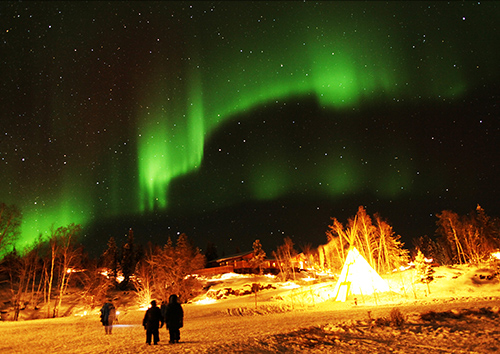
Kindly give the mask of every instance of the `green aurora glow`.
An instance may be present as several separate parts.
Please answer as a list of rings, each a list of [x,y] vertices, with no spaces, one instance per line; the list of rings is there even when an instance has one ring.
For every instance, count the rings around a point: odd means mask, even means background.
[[[41,183],[24,193],[19,203],[23,211],[22,238],[18,244],[26,245],[42,233],[47,233],[50,227],[72,223],[86,225],[99,217],[103,218],[168,210],[170,188],[173,181],[204,168],[204,149],[207,143],[228,122],[257,109],[314,99],[322,110],[350,119],[360,107],[372,104],[392,105],[398,102],[418,103],[452,101],[458,99],[476,84],[471,74],[476,67],[494,67],[486,62],[488,54],[475,53],[473,61],[460,50],[460,29],[454,24],[442,25],[441,35],[422,36],[426,29],[422,16],[412,19],[413,13],[405,10],[404,15],[390,16],[388,8],[371,4],[305,3],[296,2],[285,7],[271,5],[265,21],[255,20],[265,7],[261,4],[252,5],[247,16],[227,16],[222,13],[216,21],[199,19],[196,25],[172,39],[178,46],[169,46],[167,26],[158,25],[150,40],[165,35],[167,42],[148,64],[131,90],[134,103],[130,119],[131,142],[127,145],[128,152],[118,159],[103,157],[98,167],[107,177],[106,183],[101,183],[87,168],[90,163],[86,159],[81,168],[69,174],[56,177],[58,188],[48,189]],[[293,194],[307,185],[310,193],[334,197],[369,190],[387,199],[410,191],[412,177],[417,168],[409,153],[403,155],[399,149],[406,142],[396,142],[371,159],[370,164],[390,166],[385,169],[363,167],[357,162],[364,158],[354,144],[333,145],[324,142],[328,156],[311,165],[308,173],[298,177],[290,169],[290,163],[306,165],[308,160],[277,149],[272,160],[262,151],[256,151],[248,156],[252,168],[242,168],[241,174],[248,176],[243,193],[251,200],[270,200]],[[224,3],[228,13],[236,11],[238,4]],[[230,201],[229,195],[219,197],[218,206]],[[401,16],[409,25],[401,30]],[[399,5],[392,3],[389,8],[396,11]],[[277,21],[273,19],[278,7],[280,11]],[[54,109],[64,107],[64,102],[55,105]],[[117,43],[115,47],[125,47],[126,43]],[[216,190],[206,193],[212,198]]]
[[[455,99],[465,92],[466,83],[449,62],[417,71],[408,69],[415,60],[406,48],[407,44],[399,38],[387,38],[388,28],[382,28],[376,22],[357,24],[345,19],[332,27],[327,18],[314,12],[305,16],[300,26],[295,28],[292,20],[242,36],[228,34],[230,46],[219,46],[216,54],[209,46],[200,49],[203,62],[192,60],[188,71],[197,75],[190,75],[182,105],[172,105],[167,95],[143,101],[144,107],[161,107],[154,111],[150,109],[139,120],[138,130],[142,132],[138,147],[140,184],[141,212],[167,208],[168,187],[173,179],[197,169],[202,164],[204,143],[222,123],[252,109],[281,101],[296,100],[313,96],[323,108],[343,112],[370,101],[411,100],[420,95],[432,100]],[[287,193],[293,186],[294,181],[271,165],[253,173],[250,188],[253,199],[272,199]],[[330,194],[357,190],[357,173],[347,163],[337,167],[324,166],[329,172]],[[409,178],[388,170],[387,177],[374,188],[392,196],[397,194]],[[456,60],[457,53],[443,48],[438,55]],[[422,91],[421,86],[413,87],[409,83],[418,80],[428,81],[429,85]],[[267,31],[281,41],[261,41]],[[153,87],[168,86],[169,82],[158,81]],[[439,70],[441,80],[433,80]]]

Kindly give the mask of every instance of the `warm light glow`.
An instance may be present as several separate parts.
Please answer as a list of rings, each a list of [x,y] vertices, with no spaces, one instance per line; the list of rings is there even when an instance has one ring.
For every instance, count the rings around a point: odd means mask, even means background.
[[[140,305],[139,310],[142,311],[146,311],[152,306],[149,304],[140,304],[139,307]]]
[[[217,300],[212,298],[205,298],[194,302],[194,304],[199,305],[205,305],[212,304],[216,302],[217,302]]]
[[[307,282],[309,281],[313,281],[316,279],[312,277],[305,277],[307,278],[302,278],[302,280]]]
[[[300,287],[301,286],[292,282],[288,282],[286,283],[281,287],[284,289],[295,289]]]
[[[498,252],[492,253],[491,256],[496,259],[500,260],[500,251]]]
[[[82,272],[85,270],[81,269],[67,268],[66,271],[68,274],[71,273]]]
[[[243,275],[235,273],[226,273],[222,275],[221,275],[220,279],[222,280],[226,280],[235,278],[239,278],[244,277]]]

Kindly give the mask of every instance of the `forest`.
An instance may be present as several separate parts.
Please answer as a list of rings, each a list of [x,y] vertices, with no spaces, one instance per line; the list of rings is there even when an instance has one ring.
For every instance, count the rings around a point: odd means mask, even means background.
[[[134,231],[130,229],[125,243],[119,246],[114,237],[110,237],[103,253],[98,257],[90,257],[78,240],[82,226],[73,224],[50,230],[50,238],[39,237],[30,247],[18,251],[14,246],[22,223],[20,210],[15,206],[1,203],[0,208],[0,254],[4,255],[0,262],[0,291],[9,298],[4,303],[13,313],[12,319],[17,321],[21,310],[31,307],[38,310],[47,318],[62,317],[61,305],[69,290],[77,292],[81,303],[92,309],[101,305],[113,291],[127,291],[135,293],[138,305],[147,305],[151,299],[166,299],[171,294],[178,294],[184,303],[204,292],[203,280],[195,272],[208,266],[210,261],[217,259],[216,247],[211,242],[203,253],[187,235],[181,234],[174,240],[167,236],[163,245],[150,243],[143,245],[134,239]],[[417,267],[422,267],[424,257],[436,265],[467,264],[479,264],[488,260],[500,247],[500,222],[498,218],[491,217],[478,205],[475,210],[465,215],[459,215],[446,209],[437,215],[436,232],[431,236],[425,235],[413,240],[413,245],[405,245],[389,223],[378,214],[370,216],[361,205],[356,214],[343,223],[334,218],[325,233],[325,244],[316,248],[309,244],[296,246],[290,237],[285,237],[282,244],[270,253],[278,267],[278,276],[283,280],[293,279],[296,273],[306,269],[312,273],[327,271],[334,275],[339,272],[351,247],[355,247],[374,269],[382,275],[413,263]],[[267,257],[258,238],[253,244],[253,257],[251,263],[256,274],[262,272],[261,264]],[[432,281],[431,272],[427,269],[421,282]],[[298,266],[298,260],[302,261],[303,266]]]

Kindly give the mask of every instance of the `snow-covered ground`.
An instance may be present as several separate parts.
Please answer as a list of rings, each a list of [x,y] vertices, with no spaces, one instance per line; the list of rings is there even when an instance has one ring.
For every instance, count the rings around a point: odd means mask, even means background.
[[[7,353],[222,353],[360,353],[364,352],[377,353],[493,353],[500,352],[500,285],[497,265],[490,265],[479,269],[466,266],[437,267],[434,281],[429,284],[430,295],[426,284],[413,284],[414,270],[409,270],[384,277],[388,281],[393,292],[374,296],[359,296],[342,303],[327,298],[336,283],[325,278],[320,281],[308,279],[279,284],[274,277],[237,276],[213,279],[209,293],[184,306],[185,326],[181,330],[181,344],[168,344],[168,332],[164,327],[160,331],[160,342],[158,346],[146,346],[145,332],[141,324],[144,313],[135,304],[125,302],[131,295],[116,293],[120,322],[114,327],[112,335],[106,335],[99,321],[98,308],[83,316],[83,309],[73,308],[74,314],[64,318],[0,322],[0,353]],[[240,295],[249,290],[254,282],[266,288],[258,293],[257,300],[253,294]]]

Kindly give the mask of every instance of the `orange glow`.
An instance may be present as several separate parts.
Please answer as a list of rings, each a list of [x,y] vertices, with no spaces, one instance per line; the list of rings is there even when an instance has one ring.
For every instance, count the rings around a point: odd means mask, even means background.
[[[216,302],[217,302],[217,300],[212,298],[205,298],[194,302],[194,304],[199,305],[205,305],[212,304]]]
[[[284,289],[295,289],[300,287],[301,286],[292,282],[288,282],[286,283],[281,287]]]

